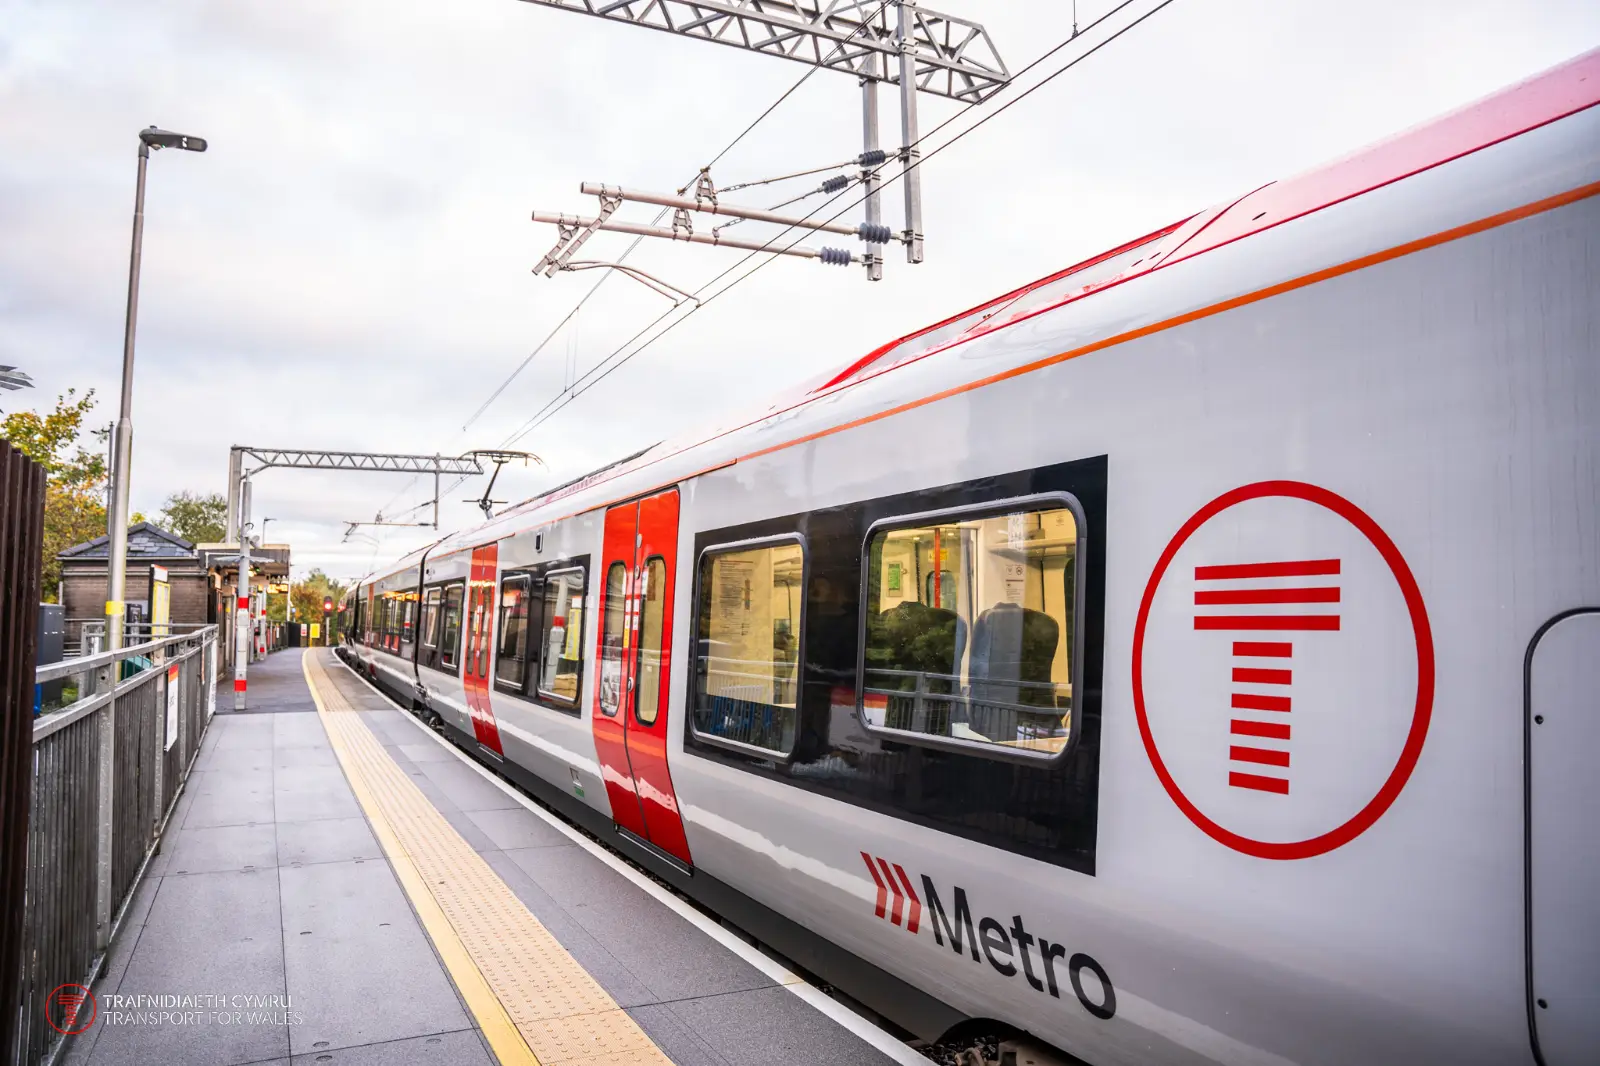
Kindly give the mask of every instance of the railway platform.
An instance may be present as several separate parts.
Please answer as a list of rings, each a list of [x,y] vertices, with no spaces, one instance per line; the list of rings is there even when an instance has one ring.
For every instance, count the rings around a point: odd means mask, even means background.
[[[80,1066],[123,1064],[482,1064],[563,1066],[795,1064],[857,1066],[928,1061],[481,767],[373,689],[323,648],[277,652],[252,672],[250,711],[214,714],[188,783],[95,985],[95,1023],[67,1040],[63,1062]]]

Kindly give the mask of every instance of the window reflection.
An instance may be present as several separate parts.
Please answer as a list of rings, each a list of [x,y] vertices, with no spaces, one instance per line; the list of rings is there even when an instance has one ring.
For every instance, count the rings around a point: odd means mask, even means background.
[[[796,734],[797,668],[804,591],[802,585],[804,554],[799,543],[786,542],[767,546],[706,553],[701,562],[696,656],[697,680],[694,726],[699,734],[782,753],[792,751]]]
[[[868,726],[1050,756],[1062,750],[1070,737],[1077,525],[1071,509],[1058,508],[934,522],[923,526],[878,532],[869,544],[862,715]]]
[[[656,556],[647,561],[642,591],[638,666],[639,678],[635,717],[639,724],[648,726],[654,723],[658,715],[664,666],[662,645],[664,636],[666,567],[663,558]]]
[[[548,574],[545,579],[541,647],[542,651],[538,688],[541,695],[558,702],[575,705],[578,697],[578,689],[583,609],[584,570],[580,568]]]

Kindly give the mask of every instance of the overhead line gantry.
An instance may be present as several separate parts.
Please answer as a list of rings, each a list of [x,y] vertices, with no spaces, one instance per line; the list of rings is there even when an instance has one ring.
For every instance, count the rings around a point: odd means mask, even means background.
[[[896,239],[905,246],[908,263],[923,262],[917,93],[927,92],[968,104],[980,103],[1004,88],[1012,78],[986,29],[978,22],[922,8],[913,0],[528,0],[532,3],[623,22],[855,75],[863,91],[863,153],[854,161],[862,168],[857,178],[867,189],[865,221],[855,230],[721,204],[707,168],[702,171],[693,199],[675,207],[672,229],[613,222],[608,218],[626,199],[669,206],[670,196],[585,183],[582,192],[598,196],[601,210],[592,218],[539,211],[532,218],[558,226],[559,242],[534,270],[552,276],[556,271],[618,265],[571,259],[573,253],[595,232],[603,230],[760,250],[768,246],[693,232],[691,210],[774,222],[796,228],[837,232],[844,228],[868,244],[864,255],[841,249],[788,248],[775,250],[836,265],[864,262],[870,280],[882,279],[882,245]],[[902,145],[894,155],[903,169],[905,225],[897,234],[882,222],[878,171],[889,155],[879,147],[878,84],[899,87]]]

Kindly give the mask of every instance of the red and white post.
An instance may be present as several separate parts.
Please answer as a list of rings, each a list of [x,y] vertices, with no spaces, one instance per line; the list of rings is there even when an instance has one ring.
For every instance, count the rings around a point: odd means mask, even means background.
[[[236,596],[234,671],[234,711],[242,711],[246,709],[247,666],[253,650],[253,631],[251,605],[249,519],[250,483],[246,480],[241,491],[239,525],[240,552]]]

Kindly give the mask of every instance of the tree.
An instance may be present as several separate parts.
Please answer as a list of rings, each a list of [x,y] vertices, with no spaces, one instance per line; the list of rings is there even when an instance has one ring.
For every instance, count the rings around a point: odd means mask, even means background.
[[[29,411],[11,413],[0,421],[0,436],[46,469],[47,477],[43,538],[43,570],[42,589],[46,602],[56,602],[60,581],[60,566],[55,557],[67,548],[106,533],[106,510],[102,495],[106,480],[105,456],[81,447],[78,442],[84,419],[94,405],[92,389],[78,399],[75,389],[71,389],[58,397],[54,410],[45,416]],[[104,438],[103,430],[90,434]]]
[[[225,536],[227,504],[226,500],[219,492],[205,495],[182,491],[168,497],[157,519],[158,525],[192,543],[218,542]]]
[[[326,623],[323,607],[325,599],[333,601],[335,613],[347,589],[345,585],[331,578],[319,569],[314,569],[300,582],[292,583],[290,596],[294,607],[295,621]],[[274,617],[269,606],[269,619],[282,620],[282,604],[277,605],[278,613]]]

